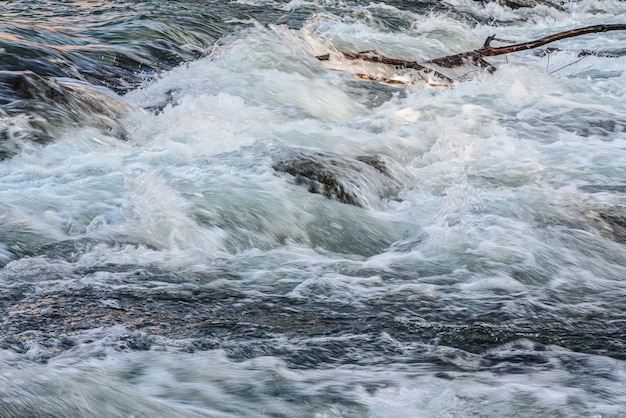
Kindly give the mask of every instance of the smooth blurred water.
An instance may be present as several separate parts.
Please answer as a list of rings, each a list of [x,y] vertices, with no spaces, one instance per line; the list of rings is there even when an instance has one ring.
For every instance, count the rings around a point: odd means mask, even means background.
[[[468,67],[449,74],[454,77],[469,75],[452,87],[429,87],[419,74],[338,58],[336,51],[377,50],[387,56],[419,61],[478,48],[491,35],[522,42],[576,27],[622,22],[626,6],[620,1],[542,3],[530,10],[469,1],[444,2],[281,1],[147,2],[0,2],[0,140],[0,417],[302,417],[601,417],[625,416],[626,272],[625,95],[626,32],[603,33],[559,41],[549,56],[531,51],[488,59],[498,70],[491,75]],[[358,197],[358,207],[309,192],[300,179],[276,168],[297,156],[318,159],[344,176],[341,184]],[[355,77],[359,73],[402,79],[411,84],[387,85]],[[381,174],[362,161],[384,163]],[[581,50],[602,52],[577,61]],[[317,61],[315,55],[331,53],[331,61]]]

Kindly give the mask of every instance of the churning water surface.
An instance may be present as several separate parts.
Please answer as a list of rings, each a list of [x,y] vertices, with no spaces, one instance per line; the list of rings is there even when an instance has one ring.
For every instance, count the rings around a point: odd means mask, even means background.
[[[534,7],[514,9],[497,3],[454,0],[447,2],[259,1],[1,2],[0,49],[0,417],[626,417],[626,168],[626,31],[617,31],[564,39],[547,47],[488,59],[497,69],[493,74],[468,66],[448,73],[458,81],[448,88],[423,82],[427,75],[344,58],[337,52],[376,50],[389,57],[420,61],[479,48],[489,35],[522,42],[581,26],[624,23],[626,3],[615,1],[538,2]],[[394,86],[359,78],[358,73],[404,81]],[[315,58],[330,52],[329,62]]]

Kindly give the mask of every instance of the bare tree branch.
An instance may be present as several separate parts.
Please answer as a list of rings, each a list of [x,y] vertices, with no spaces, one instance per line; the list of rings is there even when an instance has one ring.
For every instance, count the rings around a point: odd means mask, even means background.
[[[560,40],[592,33],[600,33],[619,30],[626,30],[626,24],[609,24],[605,25],[597,25],[574,29],[553,34],[533,41],[522,43],[514,43],[510,45],[499,47],[491,47],[491,41],[504,41],[492,35],[487,38],[481,48],[471,51],[437,58],[421,63],[386,57],[373,50],[355,53],[340,51],[345,58],[353,60],[358,59],[370,62],[386,64],[403,69],[414,69],[434,76],[448,83],[454,83],[453,79],[429,67],[428,64],[433,64],[445,68],[454,68],[469,64],[484,68],[491,72],[495,71],[496,67],[484,60],[485,57],[501,55],[536,48]],[[329,54],[317,56],[319,60],[329,60]]]
[[[553,34],[533,41],[505,46],[499,47],[493,47],[490,45],[492,41],[496,40],[495,35],[488,37],[481,48],[473,51],[437,58],[426,62],[426,64],[435,64],[447,68],[454,68],[469,63],[488,69],[492,72],[496,69],[492,65],[484,61],[484,57],[501,55],[540,47],[549,43],[568,38],[593,33],[598,33],[619,30],[626,30],[626,24],[612,24],[610,25],[597,25],[574,29]]]

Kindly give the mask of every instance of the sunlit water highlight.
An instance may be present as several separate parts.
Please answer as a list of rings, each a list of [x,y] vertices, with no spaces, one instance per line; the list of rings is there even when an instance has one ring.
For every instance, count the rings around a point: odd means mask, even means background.
[[[625,95],[626,33],[617,32],[563,40],[549,59],[529,52],[490,60],[499,69],[493,74],[475,72],[452,88],[426,86],[419,75],[347,60],[319,61],[314,56],[339,50],[377,50],[398,58],[425,59],[477,48],[488,35],[523,41],[579,26],[619,22],[626,10],[622,2],[577,2],[513,10],[496,4],[459,1],[442,4],[335,2],[241,2],[144,4],[81,2],[83,23],[63,43],[75,43],[75,35],[136,61],[126,67],[109,63],[97,74],[90,73],[92,54],[82,50],[75,80],[58,61],[44,55],[32,70],[65,96],[60,104],[39,96],[12,98],[13,90],[3,83],[2,126],[7,157],[0,164],[0,285],[3,311],[0,380],[0,417],[252,416],[383,417],[432,416],[589,417],[626,415],[625,212],[626,99]],[[357,184],[360,207],[310,193],[294,176],[276,170],[276,163],[298,151],[353,161],[360,156],[381,156],[392,176]],[[62,26],[76,17],[60,6],[48,5],[30,17],[14,1],[16,24],[5,23],[2,41],[30,30],[43,19]],[[404,86],[384,85],[354,77],[363,72],[415,82]],[[550,72],[577,60],[579,50],[606,51],[615,56],[590,56],[557,72]],[[111,32],[93,32],[100,15],[106,16]],[[62,42],[48,34],[39,43]],[[136,64],[150,59],[150,68]]]

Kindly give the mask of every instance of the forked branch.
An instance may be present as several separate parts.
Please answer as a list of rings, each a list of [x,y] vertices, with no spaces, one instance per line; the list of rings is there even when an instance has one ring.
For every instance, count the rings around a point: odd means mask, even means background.
[[[515,44],[499,47],[493,47],[489,44],[495,39],[495,35],[488,37],[481,48],[473,51],[437,58],[426,62],[428,64],[434,64],[448,68],[453,68],[468,63],[468,62],[493,71],[496,69],[484,60],[485,57],[501,55],[536,48],[560,40],[592,33],[598,33],[619,30],[626,30],[626,24],[613,24],[609,25],[597,25],[574,29],[557,33],[529,42]]]
[[[487,38],[481,48],[471,51],[437,58],[421,63],[386,57],[379,54],[374,50],[355,53],[351,52],[341,52],[346,59],[360,59],[366,61],[391,65],[397,68],[418,70],[435,76],[447,82],[452,83],[453,79],[429,67],[429,63],[444,68],[454,68],[469,64],[484,68],[491,72],[495,71],[495,67],[484,59],[485,57],[501,55],[536,48],[560,40],[592,33],[600,33],[619,30],[626,30],[626,24],[609,24],[605,25],[597,25],[574,29],[553,34],[533,41],[498,47],[491,46],[491,42],[498,40],[494,35]],[[329,55],[316,56],[321,60],[329,60]]]

